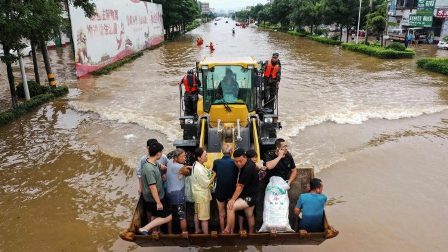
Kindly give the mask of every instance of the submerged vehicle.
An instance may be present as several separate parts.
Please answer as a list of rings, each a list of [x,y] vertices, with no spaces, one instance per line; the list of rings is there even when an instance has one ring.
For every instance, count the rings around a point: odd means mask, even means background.
[[[222,158],[221,148],[224,143],[230,144],[235,148],[252,149],[256,151],[258,158],[264,157],[265,153],[274,149],[278,130],[282,127],[278,119],[278,99],[273,109],[264,108],[262,97],[263,86],[261,66],[261,62],[257,62],[255,58],[249,57],[228,59],[209,57],[196,63],[196,71],[202,84],[200,92],[202,96],[199,100],[197,106],[197,116],[186,116],[184,113],[182,93],[180,97],[180,125],[183,132],[183,138],[174,142],[175,147],[184,149],[188,153],[187,164],[193,164],[192,152],[198,147],[204,148],[208,154],[208,160],[204,166],[211,168],[214,160]],[[336,236],[337,232],[332,229],[324,216],[324,232],[312,233],[295,232],[283,233],[274,232],[249,234],[241,229],[238,234],[218,234],[219,225],[217,208],[215,199],[211,201],[211,218],[209,223],[211,234],[196,234],[192,233],[172,234],[156,234],[148,236],[138,235],[138,229],[148,222],[144,209],[144,203],[142,197],[140,197],[129,228],[119,235],[122,239],[135,242],[143,246],[200,246],[233,245],[267,245],[318,244],[329,238]],[[315,176],[312,168],[299,169],[297,179],[300,184],[299,193],[306,192],[310,181]],[[189,225],[189,231],[193,230],[193,216],[186,214]],[[257,219],[261,222],[262,210],[257,209]],[[256,225],[257,230],[262,225]],[[225,83],[234,83],[229,86]]]

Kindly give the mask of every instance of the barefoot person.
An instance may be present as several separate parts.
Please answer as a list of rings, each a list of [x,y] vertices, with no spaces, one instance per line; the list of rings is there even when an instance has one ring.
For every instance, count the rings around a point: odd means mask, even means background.
[[[155,142],[148,146],[149,151],[149,155],[142,169],[141,179],[142,183],[142,192],[147,210],[149,211],[154,219],[145,226],[139,229],[139,233],[146,235],[148,235],[149,231],[172,220],[172,216],[168,209],[168,206],[165,202],[164,198],[165,194],[160,171],[156,161],[162,157],[163,145],[157,142]]]
[[[227,225],[223,233],[233,233],[235,222],[235,211],[244,210],[248,223],[249,229],[249,233],[254,233],[255,220],[254,211],[255,204],[257,200],[258,188],[258,171],[253,162],[246,157],[244,149],[236,149],[233,155],[235,164],[238,169],[238,177],[235,191],[232,197],[227,204]]]
[[[313,178],[310,182],[310,189],[309,193],[305,193],[301,194],[298,200],[294,211],[297,216],[299,216],[301,212],[302,217],[299,223],[299,230],[305,230],[308,232],[320,232],[324,231],[323,221],[324,213],[324,207],[327,200],[327,195],[322,194],[323,188],[322,180],[317,178]]]
[[[226,205],[227,201],[231,198],[234,192],[237,179],[237,174],[238,172],[231,157],[233,149],[230,144],[225,143],[222,147],[222,152],[224,156],[220,159],[214,161],[213,170],[216,174],[216,184],[215,195],[218,208],[219,216],[219,221],[221,232],[223,232],[225,227],[226,209]]]
[[[184,166],[186,159],[186,154],[183,149],[177,148],[173,153],[173,159],[168,160],[167,171],[167,187],[166,192],[169,205],[174,217],[180,220],[180,227],[182,232],[187,232],[186,206],[185,191],[185,176],[181,174],[181,170]],[[168,226],[168,231],[171,235],[172,231],[172,222],[170,222]]]
[[[208,234],[208,222],[210,218],[210,202],[212,198],[211,195],[210,186],[214,179],[214,173],[206,168],[204,164],[207,160],[207,152],[201,148],[197,148],[195,151],[196,162],[193,164],[191,179],[193,196],[195,203],[195,214],[200,222],[201,224],[203,234]]]

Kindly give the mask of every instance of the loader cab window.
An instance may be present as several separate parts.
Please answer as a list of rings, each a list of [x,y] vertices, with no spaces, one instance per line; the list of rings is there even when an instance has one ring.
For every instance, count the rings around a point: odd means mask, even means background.
[[[216,66],[209,69],[202,69],[203,89],[204,107],[204,111],[209,111],[211,105],[218,104],[246,104],[249,111],[253,111],[255,107],[256,90],[253,87],[253,69],[249,69],[238,66]]]

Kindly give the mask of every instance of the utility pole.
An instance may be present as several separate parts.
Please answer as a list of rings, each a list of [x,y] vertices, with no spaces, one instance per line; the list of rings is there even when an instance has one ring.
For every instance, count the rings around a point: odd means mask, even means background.
[[[356,44],[358,44],[359,40],[359,36],[360,20],[361,14],[362,0],[359,0],[359,13],[358,18],[357,29]]]
[[[386,23],[385,32],[384,30],[383,35],[381,41],[381,45],[384,46],[385,42],[384,37],[384,33],[387,37],[388,36],[389,22],[390,8],[391,10],[392,1],[390,0],[388,0],[388,2],[386,10]]]
[[[19,63],[21,72],[23,87],[26,100],[30,100],[30,95],[27,81],[27,77],[25,72],[25,68],[22,59],[22,54],[21,56],[19,51],[18,53]]]

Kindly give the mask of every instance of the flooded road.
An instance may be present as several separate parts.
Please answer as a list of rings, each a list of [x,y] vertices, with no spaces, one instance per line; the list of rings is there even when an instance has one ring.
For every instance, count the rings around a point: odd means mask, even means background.
[[[340,237],[325,242],[322,246],[305,248],[314,250],[329,249],[340,251],[348,244],[370,251],[385,248],[371,245],[376,238],[385,240],[378,232],[390,237],[398,230],[407,229],[410,233],[425,225],[443,230],[436,220],[448,212],[445,203],[417,192],[428,190],[440,199],[448,190],[446,185],[448,153],[448,77],[416,69],[415,60],[381,60],[282,33],[237,27],[235,36],[232,36],[233,21],[226,25],[222,20],[217,26],[206,24],[176,40],[151,51],[146,51],[142,57],[105,76],[84,78],[75,82],[67,81],[71,88],[69,96],[46,105],[13,123],[0,129],[0,251],[105,251],[142,250],[136,245],[119,240],[118,235],[120,230],[127,227],[137,195],[135,171],[136,161],[145,151],[146,138],[157,137],[170,150],[174,139],[182,137],[178,123],[179,105],[178,83],[185,72],[206,56],[225,57],[254,56],[260,60],[267,60],[273,52],[279,52],[282,65],[282,78],[280,89],[280,118],[284,128],[278,133],[288,140],[297,164],[303,167],[313,166],[324,180],[326,193],[337,203],[327,208],[330,220],[341,232]],[[420,212],[402,214],[415,205],[410,201],[400,201],[399,210],[375,211],[375,207],[385,202],[393,206],[394,199],[388,192],[394,192],[426,203],[433,218],[426,217],[414,225],[407,224]],[[406,236],[406,231],[398,239],[401,243],[383,243],[389,246],[398,248],[409,239],[417,239],[432,250],[441,250],[448,245],[440,236]],[[203,36],[206,45],[211,40],[217,47],[213,54],[205,47],[197,47],[194,42],[197,36]],[[433,50],[422,50],[418,56],[440,53]],[[382,229],[392,219],[402,220],[394,222],[394,228]],[[272,250],[276,248],[239,248],[239,250]],[[422,247],[409,245],[406,250],[421,251]],[[70,76],[71,65],[59,68],[69,72],[63,75]],[[285,251],[305,249],[298,247],[282,247]],[[436,191],[428,187],[428,181],[439,187]],[[377,234],[362,233],[364,227]],[[417,173],[422,168],[428,169],[426,173]],[[377,216],[386,216],[382,223]],[[420,160],[426,160],[427,168]]]

